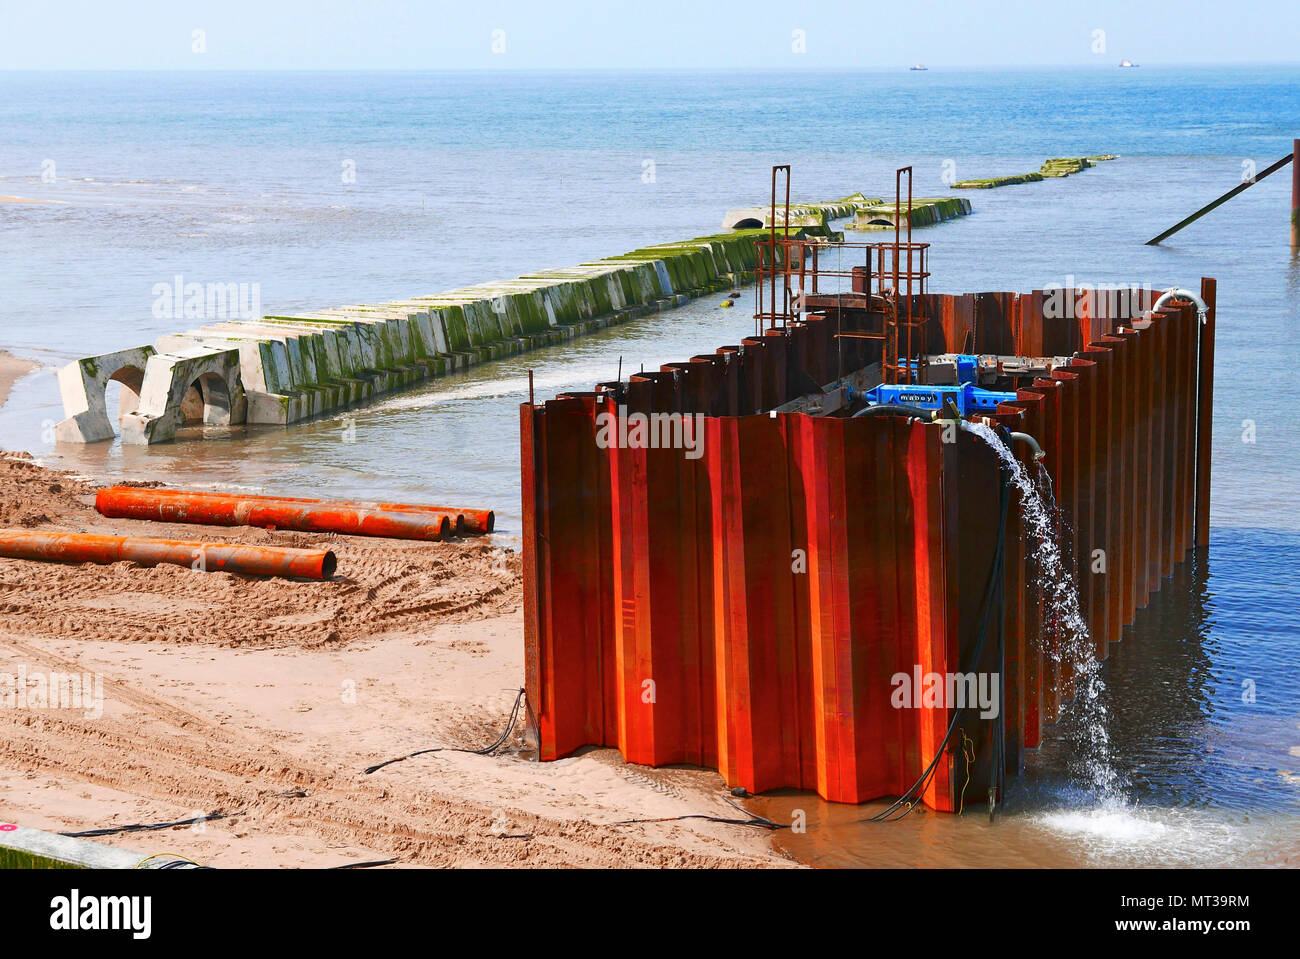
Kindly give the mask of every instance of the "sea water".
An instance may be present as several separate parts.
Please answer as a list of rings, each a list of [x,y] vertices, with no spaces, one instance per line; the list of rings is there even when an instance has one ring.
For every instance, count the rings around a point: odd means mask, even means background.
[[[1080,744],[1058,723],[1012,786],[1000,823],[916,813],[899,824],[862,826],[863,809],[822,804],[805,794],[764,799],[772,816],[803,806],[814,828],[781,841],[809,861],[928,863],[1293,862],[1300,809],[1300,684],[1295,683],[1299,480],[1300,258],[1288,247],[1289,171],[1263,181],[1157,248],[1143,242],[1290,151],[1300,128],[1300,70],[1293,67],[1180,68],[790,73],[0,73],[0,193],[51,202],[0,205],[0,348],[41,362],[0,409],[0,445],[97,478],[160,479],[180,485],[304,495],[461,503],[496,509],[503,544],[517,544],[520,522],[518,411],[532,369],[538,399],[714,349],[751,331],[750,290],[732,310],[716,295],[559,346],[485,364],[350,411],[286,429],[202,430],[207,438],[137,449],[114,443],[55,449],[49,427],[63,416],[53,370],[76,357],[132,346],[203,324],[156,308],[158,283],[255,284],[263,310],[278,313],[410,297],[620,253],[639,246],[717,232],[726,208],[764,203],[773,163],[792,163],[795,201],[834,199],[857,191],[890,197],[897,166],[912,165],[917,196],[949,195],[949,180],[1035,171],[1046,157],[1115,153],[1122,157],[1066,178],[967,194],[974,214],[926,230],[934,291],[1027,290],[1074,280],[1196,287],[1204,274],[1219,279],[1211,546],[1166,579],[1098,671],[1109,767],[1124,779],[1122,804],[1107,806],[1071,766]]]

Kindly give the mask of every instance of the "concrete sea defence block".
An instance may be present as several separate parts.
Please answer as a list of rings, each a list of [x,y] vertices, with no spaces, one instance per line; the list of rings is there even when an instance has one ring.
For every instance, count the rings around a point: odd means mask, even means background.
[[[542,301],[542,308],[548,328],[575,323],[592,315],[595,302],[585,279],[575,277],[570,273],[563,271],[548,271],[541,273],[530,274],[520,278],[521,282],[533,284]]]
[[[309,343],[305,346],[303,341],[313,335],[310,329],[302,331],[294,324],[277,323],[271,319],[260,323],[250,321],[237,327],[233,324],[216,324],[204,330],[211,332],[242,332],[264,341],[276,342],[281,345],[286,362],[287,388],[298,389],[308,387],[316,381],[316,369],[314,352]]]
[[[238,380],[227,386],[250,423],[285,425],[371,399],[376,395],[488,360],[562,341],[738,284],[751,276],[757,263],[757,240],[766,234],[761,228],[739,230],[664,243],[574,266],[542,270],[511,279],[375,304],[363,304],[221,322],[160,338],[156,346],[82,361],[93,374],[77,367],[60,375],[69,384],[59,438],[85,442],[113,437],[112,427],[103,408],[104,378],[99,365],[110,365],[124,377],[135,368],[142,382],[150,355],[168,357],[155,365],[160,393],[151,397],[149,410],[134,408],[141,382],[129,395],[134,413],[132,442],[156,442],[174,435],[190,384],[181,382],[207,354],[231,353]],[[829,219],[847,215],[871,199],[859,193],[836,201],[800,205],[796,235],[822,234]]]
[[[861,207],[882,203],[884,199],[877,197],[867,197],[861,191],[838,200],[811,202],[791,203],[789,214],[789,227],[803,229],[807,235],[830,235],[829,221],[854,216]],[[773,224],[772,210],[770,204],[728,210],[724,216],[722,224],[723,229],[771,228]],[[779,230],[786,225],[783,200],[777,207],[775,224]]]
[[[151,346],[141,346],[125,350],[88,357],[69,363],[60,369],[57,376],[66,418],[55,426],[56,441],[86,443],[114,439],[115,431],[106,409],[106,392],[108,383],[113,380],[122,384],[122,394],[118,417],[134,411],[138,405],[147,362],[157,351]]]
[[[1061,158],[1049,159],[1044,162],[1039,172],[1045,177],[1065,177],[1096,165],[1087,158],[1080,157],[1078,158]]]
[[[248,422],[280,424],[297,421],[325,411],[333,398],[333,391],[317,382],[316,352],[311,343],[312,327],[300,328],[294,324],[267,321],[261,324],[251,322],[238,324],[237,329],[220,329],[234,324],[220,324],[203,331],[209,334],[213,332],[238,333],[256,338],[260,345],[258,356],[273,358],[275,374],[268,376],[268,366],[263,366],[263,381],[268,387],[259,391],[255,386],[249,391],[265,395],[256,397]],[[241,351],[241,360],[250,354]],[[209,346],[211,341],[205,338],[203,342]]]
[[[240,354],[240,370],[245,390],[274,391],[288,384],[287,359],[281,344],[223,331],[194,330],[186,333],[161,336],[154,344],[157,352],[168,353],[195,347],[205,347],[215,349],[237,349]],[[275,348],[281,349],[277,373],[277,362],[272,354]]]
[[[1056,178],[1068,176],[1093,166],[1102,161],[1117,159],[1119,155],[1106,154],[1087,157],[1067,158],[1056,158],[1045,160],[1038,172],[988,178],[963,180],[952,184],[952,189],[987,189],[1010,185],[1041,181],[1045,178]]]
[[[308,350],[312,361],[314,379],[298,381],[294,388],[305,390],[322,390],[338,393],[340,399],[329,398],[326,405],[341,402],[345,405],[368,398],[374,392],[369,378],[357,361],[358,350],[356,328],[353,324],[318,321],[313,323],[293,325],[286,323],[273,324],[304,335],[298,337],[300,350]]]
[[[231,425],[245,422],[246,402],[240,374],[239,350],[215,350],[202,347],[191,347],[172,353],[154,353],[147,361],[137,411],[123,415],[121,422],[122,441],[127,444],[146,445],[172,439],[190,411],[186,407],[193,396],[200,405],[196,411],[205,425]]]
[[[431,309],[428,302],[411,301],[393,301],[376,308],[375,312],[386,311],[399,316],[405,316],[409,329],[410,339],[415,363],[422,364],[448,351],[445,333],[438,311]]]
[[[440,297],[440,302],[454,308],[451,317],[451,324],[448,330],[450,345],[453,350],[467,350],[501,340],[507,335],[507,328],[503,322],[503,315],[498,313],[498,309],[505,311],[505,303],[494,305],[493,298],[470,289],[453,291]]]
[[[376,358],[377,367],[381,369],[412,365],[417,357],[411,334],[411,325],[406,312],[376,306],[354,305],[324,312],[330,316],[351,321],[364,326],[368,325],[377,336],[375,340],[377,353]]]
[[[156,343],[159,352],[170,353],[195,346],[217,349],[235,348],[239,351],[241,377],[243,381],[247,403],[246,423],[254,424],[286,425],[311,416],[314,408],[314,394],[297,390],[292,385],[285,342],[281,339],[258,338],[255,334],[215,330],[200,330],[189,333],[162,337]]]
[[[940,198],[914,198],[910,214],[911,225],[915,227],[931,225],[972,213],[970,201],[963,197],[944,197]],[[894,228],[896,217],[894,203],[861,208],[856,215],[851,229],[858,231]],[[902,207],[901,223],[906,224],[909,218],[907,208]]]
[[[66,836],[6,822],[0,836],[0,868],[45,869],[118,869],[122,870],[170,868],[191,869],[199,866],[169,855],[156,858],[142,854],[137,850],[123,849],[77,837]]]
[[[278,323],[312,323],[331,327],[342,334],[346,343],[348,370],[355,375],[361,375],[368,371],[377,371],[390,361],[389,348],[383,337],[383,321],[370,316],[360,316],[340,309],[292,317],[267,318]]]
[[[439,295],[435,296],[414,298],[414,302],[426,304],[434,327],[435,339],[440,348],[439,352],[453,354],[470,349],[470,328],[465,312],[465,298],[458,296]]]
[[[1004,186],[1040,181],[1044,178],[1041,174],[1036,172],[1023,174],[994,177],[990,178],[963,180],[952,184],[952,189],[989,189]]]

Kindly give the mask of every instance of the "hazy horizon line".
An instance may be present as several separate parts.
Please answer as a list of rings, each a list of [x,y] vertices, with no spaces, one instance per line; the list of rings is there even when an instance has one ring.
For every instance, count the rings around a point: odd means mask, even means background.
[[[936,66],[929,64],[902,64],[886,66],[848,65],[794,66],[790,65],[730,67],[700,66],[504,66],[496,67],[458,66],[437,68],[368,66],[346,67],[112,67],[0,67],[0,74],[17,73],[399,73],[426,74],[455,73],[618,73],[625,74],[648,73],[881,73],[910,72],[913,65],[925,65],[925,72],[966,71],[1075,70],[1104,71],[1120,68],[1118,61],[1113,63],[1018,64],[1010,65],[945,63]],[[1133,68],[1180,69],[1236,67],[1255,68],[1278,67],[1300,67],[1300,59],[1292,61],[1164,61],[1135,63]]]

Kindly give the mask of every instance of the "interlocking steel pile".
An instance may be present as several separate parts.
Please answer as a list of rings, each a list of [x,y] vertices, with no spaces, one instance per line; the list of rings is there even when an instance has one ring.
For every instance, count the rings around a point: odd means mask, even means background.
[[[896,674],[998,671],[1006,693],[1002,754],[1012,774],[1073,693],[1071,669],[1053,661],[1062,629],[1044,617],[1043,595],[1026,582],[1028,545],[1015,499],[1006,515],[1006,554],[993,636],[974,657],[1000,519],[997,454],[965,431],[945,443],[941,426],[889,416],[844,418],[772,410],[836,378],[842,348],[846,370],[871,362],[866,347],[836,338],[833,321],[813,314],[807,320],[599,389],[521,406],[527,689],[538,715],[541,759],[556,759],[588,744],[616,746],[631,763],[716,766],[728,784],[757,792],[780,787],[811,788],[830,801],[859,802],[906,792],[939,751],[953,715],[951,705],[899,710],[891,701]],[[926,294],[927,352],[1074,357],[1048,377],[1027,382],[989,420],[1039,439],[1062,513],[1058,539],[1077,574],[1081,607],[1100,658],[1191,547],[1207,543],[1214,309],[1201,324],[1193,306],[1172,306],[1144,321],[1150,293],[1108,315],[1105,297],[1067,290],[1071,317],[1044,318],[1045,293]],[[999,725],[972,717],[962,729],[976,744],[973,764],[950,742],[922,798],[932,808],[949,811],[987,786]],[[598,442],[604,417],[621,407],[632,413],[700,414],[697,459],[678,449],[629,448]],[[1202,297],[1213,307],[1214,280],[1202,280]]]

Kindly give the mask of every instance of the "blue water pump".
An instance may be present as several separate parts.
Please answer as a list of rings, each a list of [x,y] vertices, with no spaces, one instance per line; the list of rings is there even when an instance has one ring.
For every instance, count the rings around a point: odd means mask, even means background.
[[[987,390],[976,386],[978,375],[978,356],[960,354],[957,358],[957,378],[960,385],[900,384],[882,384],[859,395],[871,405],[894,404],[914,407],[926,410],[943,410],[949,400],[963,418],[975,413],[994,411],[999,403],[1016,400],[1016,393]]]

